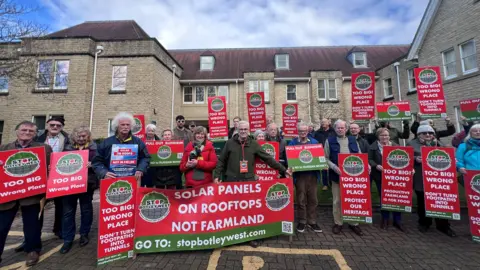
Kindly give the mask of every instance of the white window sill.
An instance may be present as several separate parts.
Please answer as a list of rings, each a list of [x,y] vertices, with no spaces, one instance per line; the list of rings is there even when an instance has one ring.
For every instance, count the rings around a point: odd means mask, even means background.
[[[475,68],[467,71],[463,71],[463,75],[467,75],[478,71],[480,69],[477,68]]]
[[[389,96],[384,96],[384,99],[392,98],[395,96],[391,95],[387,95]]]
[[[354,66],[354,68],[368,68],[368,66],[362,65],[360,66]]]
[[[418,90],[416,88],[412,88],[407,90],[409,91],[407,92],[414,92]]]
[[[297,100],[288,100],[285,102],[290,103],[297,103]]]
[[[190,105],[194,103],[192,102],[183,102],[183,104],[188,105]]]
[[[453,79],[457,77],[456,73],[455,75],[451,75],[447,77],[445,77],[445,80],[448,80]]]

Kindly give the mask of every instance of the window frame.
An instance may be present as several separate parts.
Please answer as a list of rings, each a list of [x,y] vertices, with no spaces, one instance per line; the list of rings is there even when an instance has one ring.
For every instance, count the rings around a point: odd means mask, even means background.
[[[286,87],[286,102],[293,102],[293,103],[297,102],[298,98],[297,95],[298,91],[297,90],[297,85],[295,84],[287,84]],[[288,93],[289,95],[288,90],[289,90],[288,87],[290,86],[294,86],[295,92],[295,100],[290,100],[288,97]]]
[[[39,59],[37,63],[37,72],[36,76],[37,80],[35,84],[35,89],[42,90],[49,89],[51,86],[52,81],[51,80],[52,72],[54,68],[53,66],[55,61],[52,59]],[[40,73],[40,70],[41,62],[50,62],[50,69],[48,72],[48,85],[40,87],[39,84],[40,78],[40,74],[47,74],[47,73]]]
[[[248,92],[252,93],[254,92],[262,92],[264,93],[265,103],[270,103],[270,85],[269,80],[250,80],[249,83],[249,87]],[[256,85],[257,90],[255,91],[255,89],[252,90],[252,85]],[[265,85],[267,86],[267,90],[268,90],[267,94],[265,94]],[[262,90],[263,87],[263,92]]]
[[[317,101],[338,101],[338,95],[337,84],[336,79],[326,78],[322,79],[317,79]],[[328,81],[333,81],[334,83],[335,94],[335,98],[330,98],[330,82]],[[322,83],[324,87],[325,98],[320,98],[319,92],[320,88],[320,84],[319,81],[322,81]]]
[[[202,85],[199,85],[194,87],[195,91],[195,96],[194,103],[197,104],[205,104],[206,102],[206,98],[207,98],[205,94],[206,94],[206,86]],[[197,100],[197,88],[203,88],[203,100],[202,102],[198,101]]]
[[[207,89],[207,101],[209,97],[213,97],[217,96],[217,87],[214,85],[208,85],[204,87]],[[214,94],[213,96],[210,96],[209,89],[210,91],[213,86]]]
[[[416,85],[416,81],[414,71],[415,68],[417,68],[416,66],[408,69],[407,70],[407,74],[408,86],[408,90],[409,92],[413,92],[417,90]],[[415,83],[415,87],[413,88],[411,87],[411,83],[412,79]],[[413,72],[411,78],[410,75],[409,71]]]
[[[367,60],[367,53],[365,52],[353,52],[352,54],[353,64],[355,68],[366,68],[368,67]],[[364,63],[363,65],[357,65],[356,62],[356,58],[357,54],[362,54],[362,56]]]
[[[200,70],[203,71],[213,71],[215,66],[215,57],[213,56],[200,56]],[[202,62],[207,59],[211,59],[211,63],[206,63]],[[211,68],[203,68],[203,65],[208,65],[206,64],[210,65],[211,64]]]
[[[120,92],[125,91],[126,91],[127,85],[128,69],[128,65],[112,65],[112,70],[111,87],[111,91],[117,92],[116,91]],[[117,68],[118,67],[125,67],[126,71],[125,73],[125,77],[115,77],[115,68]],[[125,80],[125,84],[124,88],[122,88],[114,87],[114,84],[115,78],[124,78]]]
[[[31,119],[32,123],[34,123],[37,127],[37,131],[42,130],[47,130],[46,129],[46,121],[48,120],[47,116],[49,115],[34,114],[36,115],[32,115],[32,121]],[[44,125],[44,128],[42,129],[40,127],[35,120],[38,117],[44,117],[45,119],[45,121],[43,125]]]
[[[477,61],[476,48],[476,44],[474,39],[471,39],[467,41],[460,44],[459,46],[461,65],[462,69],[462,73],[465,75],[475,72],[476,72],[479,70]],[[468,70],[465,70],[465,63],[463,53],[463,46],[470,42],[474,43],[473,44],[474,53],[466,57],[471,57],[473,56],[475,60],[474,62],[476,65],[476,67],[472,69]]]
[[[112,125],[113,119],[108,118],[110,119],[108,119],[107,130],[107,137],[111,137],[112,136],[116,134],[114,133],[116,132],[112,131]]]
[[[278,70],[288,70],[289,68],[289,54],[276,54],[275,57],[275,69]],[[286,57],[285,61],[286,65],[287,66],[281,67],[279,65],[279,58],[281,57]]]
[[[393,97],[393,82],[392,78],[388,78],[383,80],[383,84],[384,98],[389,98]],[[387,91],[389,89],[391,90],[391,94],[388,94]],[[388,82],[390,82],[390,85],[388,85]]]
[[[54,60],[53,75],[53,89],[60,90],[68,89],[69,76],[70,60],[64,59],[56,59]],[[60,62],[68,62],[68,68],[67,73],[60,73],[62,74],[66,74],[67,79],[66,80],[66,86],[62,86],[58,87],[56,86],[57,78],[57,63],[59,63]]]
[[[226,87],[226,91],[225,100],[228,105],[229,101],[229,86],[227,85],[219,85],[216,87],[217,95],[215,96],[221,96],[219,91],[221,87]]]
[[[184,86],[183,89],[183,104],[193,104],[194,102],[194,93],[195,95],[194,87],[192,86]],[[191,101],[189,102],[185,101],[185,88],[190,88],[191,90]]]
[[[6,81],[6,83],[4,85],[6,85],[6,88],[1,88],[0,86],[0,93],[9,93],[9,78],[8,74],[4,74],[6,73],[6,69],[0,69],[0,81]],[[3,84],[0,84],[1,87],[2,85]]]
[[[445,80],[447,80],[455,78],[458,76],[457,73],[456,58],[455,51],[454,47],[449,48],[449,49],[442,51],[442,57],[443,71]],[[446,59],[445,54],[450,51],[452,52],[454,57],[454,61],[447,63],[445,61]],[[454,69],[455,73],[456,74],[450,75],[448,75],[447,69],[447,65],[453,63],[455,67]]]

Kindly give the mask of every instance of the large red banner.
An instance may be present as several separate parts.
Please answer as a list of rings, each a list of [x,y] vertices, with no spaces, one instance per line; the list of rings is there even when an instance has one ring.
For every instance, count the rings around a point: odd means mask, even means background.
[[[460,220],[460,202],[458,192],[458,181],[456,176],[455,149],[452,147],[422,147],[421,152],[423,168],[423,181],[424,185],[426,216],[429,217]]]
[[[81,151],[62,152],[52,153],[50,161],[50,173],[48,177],[46,199],[87,192],[88,174],[88,170],[87,166],[88,162],[88,150],[79,150]]]
[[[254,172],[259,178],[258,180],[262,181],[273,180],[278,179],[278,171],[270,167],[264,162],[260,159],[258,158],[257,157],[255,161]],[[258,142],[265,151],[274,157],[276,161],[279,161],[279,144],[278,142],[270,141],[258,141]]]
[[[298,123],[298,105],[296,104],[282,104],[282,110],[283,128],[284,136],[287,137],[294,137],[298,135],[297,125]]]
[[[480,171],[475,171],[469,170],[464,178],[464,182],[467,200],[469,217],[470,225],[472,236],[473,241],[480,243]]]
[[[340,180],[340,189],[342,204],[342,217],[343,221],[351,222],[372,223],[372,209],[369,174],[368,159],[368,154],[339,154],[339,167],[341,171]]]
[[[46,191],[47,170],[45,148],[43,147],[36,147],[19,150],[15,150],[1,151],[0,154],[0,204],[45,193]]]
[[[404,212],[412,212],[413,196],[413,158],[414,152],[412,147],[392,146],[384,146],[383,149],[382,160],[382,166],[383,167],[382,178],[381,209],[386,210]],[[376,170],[376,168],[371,168],[372,170]]]
[[[442,117],[446,117],[447,110],[442,81],[441,75],[439,67],[422,67],[420,68],[415,68],[414,73],[417,85],[417,90],[418,102],[419,110],[423,117],[428,118]]]
[[[132,130],[132,134],[140,139],[145,142],[146,140],[146,135],[145,116],[143,115],[134,115],[135,124]]]
[[[97,266],[118,260],[133,257],[133,244],[135,228],[135,206],[137,186],[137,181],[133,176],[110,179],[104,179],[100,181],[100,201],[97,258],[98,256]]]
[[[228,125],[226,105],[226,101],[225,96],[217,96],[215,97],[208,97],[208,116],[210,136],[211,138],[222,137],[228,136]]]
[[[375,118],[375,72],[363,72],[361,73],[353,73],[351,83],[352,81],[352,120],[369,120]]]
[[[264,98],[264,92],[256,92],[254,93],[247,93],[247,95],[248,115],[250,126],[250,132],[254,132],[257,130],[266,130],[266,112]]]

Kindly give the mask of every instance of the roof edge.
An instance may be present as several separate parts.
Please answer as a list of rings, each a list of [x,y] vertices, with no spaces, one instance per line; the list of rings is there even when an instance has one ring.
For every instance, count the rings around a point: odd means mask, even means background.
[[[242,48],[213,48],[179,49],[171,49],[168,51],[175,52],[192,52],[215,51],[238,50],[251,50],[274,49],[297,49],[320,48],[341,48],[350,49],[353,47],[371,48],[380,47],[404,47],[411,46],[411,44],[386,44],[384,45],[346,45],[330,46],[332,45],[326,46],[305,46],[283,47],[254,47],[246,48],[248,47]]]

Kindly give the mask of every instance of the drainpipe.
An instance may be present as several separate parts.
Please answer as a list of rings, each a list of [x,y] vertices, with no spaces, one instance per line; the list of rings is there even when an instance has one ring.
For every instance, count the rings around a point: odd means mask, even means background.
[[[95,96],[96,86],[96,81],[97,69],[97,65],[98,55],[104,51],[104,47],[99,45],[97,47],[96,45],[96,50],[94,64],[93,84],[92,89],[92,93],[91,104],[90,113],[89,128],[91,132],[92,130],[93,117],[94,105]]]
[[[238,78],[236,81],[236,115],[234,116],[239,116],[239,98],[238,83]]]
[[[310,89],[310,85],[311,79],[310,77],[307,84],[308,94],[308,109],[309,119],[309,123],[312,123],[311,110],[311,104]]]
[[[171,114],[171,127],[172,131],[174,127],[174,105],[175,97],[174,99],[175,80],[176,66],[177,68],[176,64],[173,64],[172,66],[173,70],[172,75],[172,97]]]

